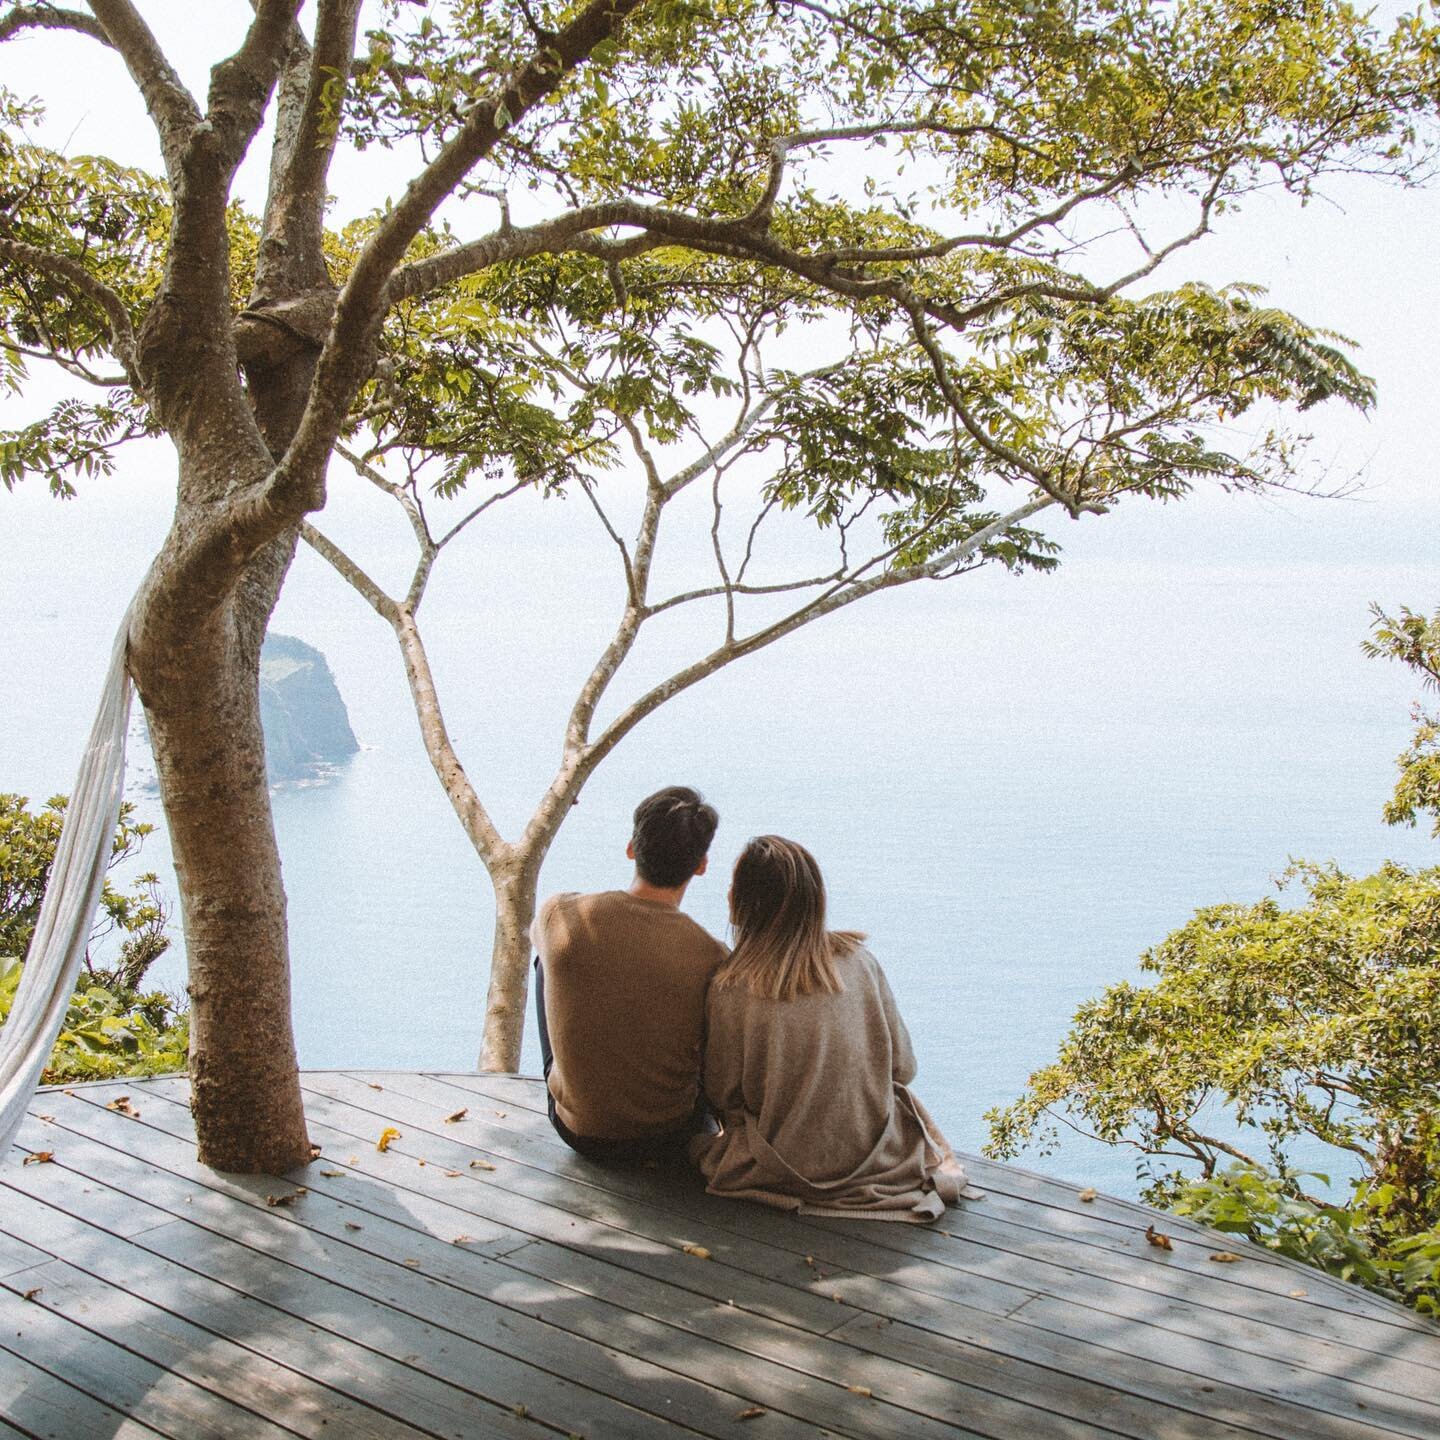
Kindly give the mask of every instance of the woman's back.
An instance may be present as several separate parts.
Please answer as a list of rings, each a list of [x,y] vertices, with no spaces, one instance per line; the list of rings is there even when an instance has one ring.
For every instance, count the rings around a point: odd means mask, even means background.
[[[834,960],[840,991],[813,991],[787,999],[772,999],[739,985],[713,984],[708,999],[704,1081],[707,1098],[720,1114],[725,1132],[702,1143],[696,1158],[712,1192],[742,1196],[787,1208],[919,1220],[933,1219],[965,1184],[946,1143],[906,1086],[916,1070],[909,1038],[880,965],[866,948],[857,944]]]

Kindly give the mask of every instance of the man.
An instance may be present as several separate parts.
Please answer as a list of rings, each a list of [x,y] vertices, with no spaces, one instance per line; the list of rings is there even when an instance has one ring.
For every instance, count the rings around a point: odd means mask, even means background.
[[[708,850],[719,815],[694,789],[674,785],[649,796],[638,805],[626,854],[636,867],[629,890],[552,896],[541,907],[531,932],[536,951],[536,1007],[551,1123],[562,1139],[580,1154],[600,1162],[679,1158],[690,1136],[710,1123],[698,1085],[706,985],[727,951],[679,908],[689,882],[706,871]]]

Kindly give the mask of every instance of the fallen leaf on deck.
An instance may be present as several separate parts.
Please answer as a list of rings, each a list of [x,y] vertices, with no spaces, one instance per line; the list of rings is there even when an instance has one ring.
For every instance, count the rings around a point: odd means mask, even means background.
[[[1241,1255],[1237,1253],[1228,1251],[1218,1251],[1210,1254],[1208,1259],[1220,1263],[1231,1263],[1236,1262],[1242,1259]]]
[[[43,1287],[35,1287],[23,1293],[22,1299],[28,1302],[33,1300],[42,1293]]]
[[[1162,1250],[1171,1251],[1173,1247],[1170,1237],[1162,1232],[1157,1231],[1152,1223],[1146,1230],[1145,1236],[1149,1244]]]
[[[46,1114],[42,1114],[37,1117],[41,1122],[54,1123],[55,1117],[52,1115]]]
[[[427,1163],[423,1158],[418,1159],[417,1163],[419,1167],[425,1167]]]
[[[1088,1203],[1092,1202],[1097,1198],[1098,1192],[1094,1187],[1088,1187],[1079,1191],[1077,1197],[1080,1201]]]
[[[805,1265],[813,1267],[816,1263],[815,1259],[813,1255],[807,1254],[803,1258]]]
[[[1288,1294],[1290,1298],[1306,1298],[1308,1294],[1307,1290],[1300,1289],[1289,1291]]]
[[[310,1147],[311,1158],[312,1162],[320,1157],[322,1150],[322,1146],[311,1142]]]
[[[54,1159],[53,1151],[39,1151],[27,1155],[22,1162],[22,1166],[34,1164],[52,1163]]]
[[[460,1178],[462,1172],[454,1170],[448,1170],[444,1172],[446,1178]]]
[[[831,1298],[834,1303],[844,1303],[841,1294],[838,1292],[832,1292]]]
[[[323,1177],[332,1178],[344,1178],[346,1172],[338,1169],[324,1169],[319,1172]]]
[[[491,1112],[499,1118],[506,1118],[508,1112],[501,1110],[495,1110]]]
[[[351,1231],[358,1231],[363,1228],[359,1223],[353,1222],[344,1222],[344,1228]]]
[[[382,1153],[388,1151],[389,1146],[396,1140],[402,1138],[402,1132],[395,1128],[390,1127],[383,1130],[376,1143],[376,1149]]]
[[[870,1388],[862,1385],[849,1385],[845,1388],[851,1393],[864,1398],[872,1398],[872,1392]]]
[[[468,1115],[468,1106],[444,1117],[444,1123],[450,1124],[460,1122]]]
[[[469,1162],[469,1168],[479,1169],[487,1171],[495,1171],[497,1167],[487,1161],[477,1159]]]
[[[265,1203],[269,1207],[273,1208],[293,1205],[296,1200],[308,1192],[303,1186],[289,1194],[277,1196],[272,1194],[267,1195]]]
[[[511,1407],[516,1416],[522,1419],[528,1418],[530,1414],[528,1407],[521,1403],[517,1403]]]
[[[752,1406],[737,1413],[736,1419],[742,1421],[748,1421],[764,1416],[767,1412],[764,1408],[757,1406]]]
[[[421,1263],[418,1258],[410,1257],[405,1257],[402,1262],[406,1266],[412,1268],[418,1268]]]
[[[703,1260],[708,1260],[712,1258],[711,1252],[706,1247],[695,1244],[685,1243],[680,1247],[684,1253]]]
[[[122,1095],[107,1103],[105,1109],[133,1118],[139,1118],[139,1112],[131,1106],[129,1095]]]
[[[466,1234],[462,1234],[455,1237],[450,1243],[457,1246],[463,1245],[471,1242],[474,1238]]]
[[[366,1082],[369,1088],[379,1091],[383,1091],[383,1086],[374,1082]]]

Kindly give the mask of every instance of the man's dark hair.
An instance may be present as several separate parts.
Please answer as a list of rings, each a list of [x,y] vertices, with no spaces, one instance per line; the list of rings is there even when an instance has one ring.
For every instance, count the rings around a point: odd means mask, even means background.
[[[683,786],[671,786],[656,792],[640,802],[635,812],[632,843],[637,871],[642,881],[660,888],[676,888],[691,879],[707,853],[718,824],[718,813],[696,790]]]

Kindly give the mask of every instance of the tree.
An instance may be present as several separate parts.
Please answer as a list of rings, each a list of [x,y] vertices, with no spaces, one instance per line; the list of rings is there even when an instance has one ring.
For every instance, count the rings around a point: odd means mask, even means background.
[[[161,895],[156,875],[140,873],[123,890],[107,879],[101,892],[100,915],[84,957],[84,968],[45,1074],[46,1083],[168,1072],[184,1067],[187,1032],[185,1015],[166,992],[141,989],[150,966],[170,947],[166,928],[171,908]],[[66,796],[53,797],[32,813],[24,796],[0,793],[0,1027],[8,1019],[52,865],[66,807]],[[135,858],[154,826],[134,820],[134,808],[127,803],[121,807],[111,848],[110,870]],[[106,960],[103,946],[121,936],[117,950]]]
[[[1383,37],[1345,6],[1316,0],[1151,5],[1135,0],[1013,6],[992,0],[736,0],[601,0],[555,6],[377,3],[359,48],[360,0],[318,0],[308,35],[297,24],[301,0],[256,0],[243,44],[215,66],[204,104],[186,90],[133,0],[89,0],[83,8],[11,3],[0,16],[0,39],[65,30],[107,48],[132,76],[155,125],[163,179],[47,150],[26,136],[24,107],[8,102],[0,256],[0,318],[13,384],[36,355],[103,391],[7,436],[0,473],[103,471],[128,435],[163,431],[177,448],[176,519],[131,612],[129,664],[147,713],[177,864],[190,960],[194,1104],[202,1158],[224,1169],[283,1169],[309,1158],[290,1028],[284,901],[268,806],[256,692],[259,645],[304,517],[325,505],[328,461],[341,437],[373,436],[446,454],[452,480],[490,468],[510,483],[582,485],[615,416],[662,442],[685,357],[644,357],[645,327],[620,326],[614,370],[548,425],[549,390],[583,359],[542,325],[548,357],[526,358],[546,290],[594,318],[658,304],[679,332],[724,294],[776,300],[791,325],[831,316],[874,361],[857,440],[841,423],[865,372],[833,376],[828,422],[821,376],[774,396],[777,420],[792,395],[790,494],[829,518],[873,492],[893,511],[896,571],[953,552],[962,564],[988,544],[1034,553],[1019,524],[1038,507],[1100,512],[1126,493],[1175,496],[1201,477],[1248,485],[1284,475],[1289,451],[1278,437],[1237,458],[1206,438],[1205,423],[1261,402],[1368,401],[1369,386],[1327,336],[1235,289],[1131,293],[1251,187],[1274,182],[1302,194],[1336,168],[1412,175],[1436,89],[1436,31],[1411,17]],[[325,196],[337,147],[393,145],[413,162],[405,193],[326,239]],[[258,223],[233,203],[234,174],[268,116],[275,119],[268,192]],[[1077,247],[1088,209],[1135,234],[1137,261],[1101,274]],[[1191,213],[1158,240],[1145,198]],[[515,976],[502,974],[501,1021],[514,1014]],[[806,427],[816,404],[821,455],[808,453]],[[898,444],[899,473],[875,466]]]
[[[52,866],[67,803],[65,796],[52,796],[37,813],[29,809],[27,797],[0,792],[0,956],[23,959],[29,947]],[[116,932],[124,935],[117,958],[106,967],[88,947],[83,961],[89,976],[114,988],[135,990],[149,967],[170,946],[165,930],[171,911],[160,895],[158,877],[150,871],[136,876],[127,890],[117,889],[107,878],[102,889],[100,903],[102,918],[91,945]],[[134,820],[134,806],[126,801],[120,809],[109,862],[111,870],[137,857],[153,825]]]
[[[1416,703],[1411,713],[1416,726],[1409,746],[1398,758],[1399,775],[1394,793],[1382,812],[1387,823],[1415,825],[1422,811],[1433,816],[1433,834],[1440,839],[1440,716]],[[1440,689],[1440,611],[1430,620],[1402,605],[1398,618],[1373,605],[1372,639],[1363,643],[1364,652],[1371,657],[1394,659],[1406,665],[1418,676],[1427,689]]]
[[[1293,864],[1280,885],[1301,885],[1305,903],[1288,907],[1273,899],[1204,908],[1140,960],[1152,984],[1117,983],[1077,1012],[1056,1061],[1031,1075],[1019,1100],[990,1112],[988,1152],[1004,1158],[1052,1145],[1062,1127],[1136,1151],[1149,1178],[1147,1196],[1440,1314],[1440,867],[1413,870],[1388,862],[1374,874],[1356,879],[1332,865]],[[1368,653],[1396,657],[1430,680],[1435,675],[1434,629],[1408,609],[1397,622],[1377,609]],[[1300,1137],[1328,1146],[1354,1175],[1349,1202],[1337,1205],[1305,1190],[1306,1175],[1291,1167],[1291,1146]],[[1402,756],[1405,772],[1385,818],[1402,824],[1431,803]]]

